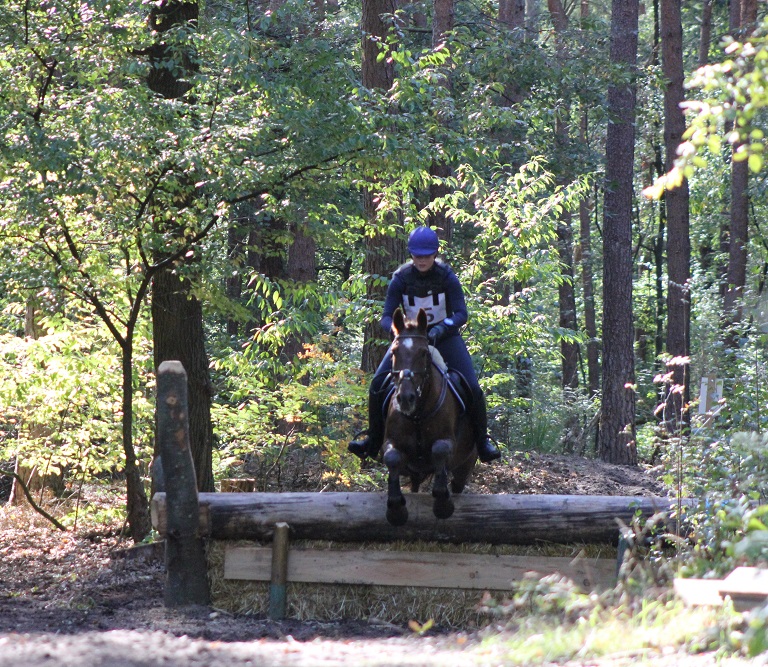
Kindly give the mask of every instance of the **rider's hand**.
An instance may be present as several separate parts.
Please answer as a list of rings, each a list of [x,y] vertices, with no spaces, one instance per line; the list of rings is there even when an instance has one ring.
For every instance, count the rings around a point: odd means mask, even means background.
[[[428,333],[428,338],[431,345],[435,346],[447,336],[448,330],[445,324],[439,323],[430,329]]]

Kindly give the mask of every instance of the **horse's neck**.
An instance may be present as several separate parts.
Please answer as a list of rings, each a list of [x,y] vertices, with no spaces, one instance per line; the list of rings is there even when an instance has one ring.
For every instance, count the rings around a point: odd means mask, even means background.
[[[422,412],[430,416],[441,409],[446,397],[447,380],[444,372],[434,362],[430,365],[429,386],[429,390],[423,394],[422,401]]]

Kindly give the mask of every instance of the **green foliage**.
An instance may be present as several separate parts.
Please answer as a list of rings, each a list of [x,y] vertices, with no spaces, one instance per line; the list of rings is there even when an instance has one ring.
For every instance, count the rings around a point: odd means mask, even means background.
[[[121,372],[113,341],[105,329],[87,318],[75,323],[54,315],[41,323],[46,334],[37,339],[0,335],[0,430],[0,461],[18,457],[27,467],[36,467],[41,475],[61,475],[73,485],[122,470],[123,457],[120,421],[121,407],[120,394],[114,389]],[[151,447],[152,407],[147,390],[147,366],[151,358],[147,341],[143,338],[134,365],[134,428],[139,437],[139,456],[148,464]]]

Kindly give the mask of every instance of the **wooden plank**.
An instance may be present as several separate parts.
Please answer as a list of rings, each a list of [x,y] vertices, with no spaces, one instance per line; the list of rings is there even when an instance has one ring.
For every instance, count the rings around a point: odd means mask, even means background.
[[[723,599],[720,594],[719,589],[722,584],[722,580],[689,579],[679,578],[674,579],[674,591],[683,601],[686,605],[693,606],[719,606],[723,604]]]
[[[765,604],[768,599],[768,570],[754,567],[738,567],[719,583],[718,593],[723,597],[727,596],[731,598],[737,611],[746,611]]]
[[[538,542],[569,543],[617,543],[619,534],[617,519],[628,525],[637,513],[647,517],[658,511],[670,512],[678,507],[674,499],[652,497],[484,494],[463,494],[454,496],[456,508],[454,515],[446,520],[437,520],[432,511],[433,499],[429,493],[406,494],[409,519],[405,526],[395,527],[386,522],[386,494],[354,492],[318,493],[258,493],[200,493],[200,532],[215,539],[271,540],[276,522],[285,521],[291,526],[291,539],[317,539],[346,542],[432,541],[456,543],[529,544]],[[153,524],[161,535],[166,532],[166,495],[157,492],[152,502]],[[674,533],[676,524],[670,520],[665,528]]]
[[[291,549],[288,563],[288,582],[364,585],[403,586],[491,590],[509,590],[513,582],[521,580],[527,572],[535,572],[543,576],[559,572],[587,590],[608,588],[616,582],[616,561],[612,559],[553,558],[444,552],[422,552],[359,550],[313,550]],[[267,547],[227,545],[225,552],[224,579],[270,581],[272,550]]]

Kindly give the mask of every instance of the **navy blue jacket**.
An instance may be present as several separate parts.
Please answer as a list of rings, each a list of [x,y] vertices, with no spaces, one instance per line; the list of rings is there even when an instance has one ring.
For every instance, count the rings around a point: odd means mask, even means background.
[[[429,328],[448,318],[453,322],[448,327],[448,335],[458,335],[460,329],[467,321],[467,310],[461,284],[451,267],[438,258],[429,271],[423,274],[409,261],[396,270],[388,287],[380,324],[386,332],[390,333],[393,314],[397,307],[403,308],[407,318],[414,319],[420,307],[424,308],[427,314]]]

